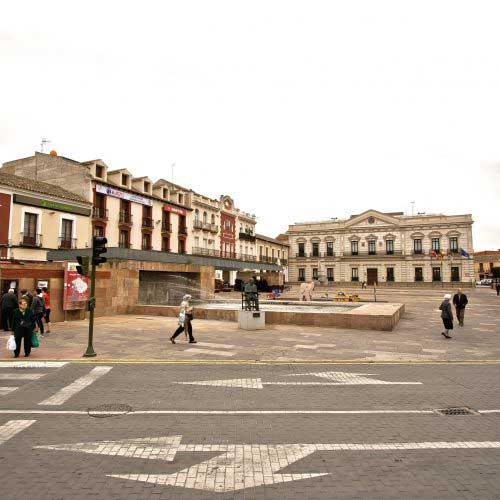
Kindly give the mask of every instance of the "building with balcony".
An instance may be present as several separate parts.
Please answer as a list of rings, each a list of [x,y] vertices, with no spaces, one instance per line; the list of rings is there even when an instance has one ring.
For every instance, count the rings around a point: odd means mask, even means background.
[[[475,252],[473,257],[474,263],[474,272],[476,281],[484,279],[495,279],[494,269],[500,269],[500,249],[495,251],[495,250]]]
[[[290,241],[289,280],[295,283],[314,280],[327,284],[346,286],[361,283],[394,286],[440,285],[444,282],[454,282],[470,286],[474,280],[473,260],[463,255],[462,250],[471,256],[473,252],[471,215],[431,215],[423,214],[408,216],[400,212],[384,213],[374,210],[369,210],[348,219],[299,223],[290,225],[287,233]]]
[[[35,181],[29,176],[20,177],[0,171],[0,259],[4,260],[29,261],[46,261],[47,250],[87,248],[89,244],[90,233],[89,226],[91,211],[91,204],[82,197],[64,189],[47,183]]]

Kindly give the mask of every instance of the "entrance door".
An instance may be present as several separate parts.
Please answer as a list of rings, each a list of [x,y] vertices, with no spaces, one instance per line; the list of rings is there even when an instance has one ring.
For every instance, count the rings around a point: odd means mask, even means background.
[[[376,268],[368,268],[367,271],[367,285],[372,285],[378,282],[378,269]]]

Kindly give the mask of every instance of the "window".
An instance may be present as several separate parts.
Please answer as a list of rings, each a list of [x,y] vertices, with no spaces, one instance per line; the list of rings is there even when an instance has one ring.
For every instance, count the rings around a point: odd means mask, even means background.
[[[422,240],[420,239],[415,239],[413,240],[414,246],[414,254],[422,254]]]
[[[312,276],[313,280],[318,280],[318,268],[312,268]]]
[[[351,268],[351,281],[355,282],[359,281],[358,268]]]
[[[72,242],[73,228],[73,220],[63,218],[61,222],[61,235],[60,248],[73,248]]]
[[[259,253],[261,260],[263,256],[263,247],[261,246],[259,246]]]
[[[393,255],[394,253],[394,240],[390,239],[386,240],[386,253],[389,255]]]
[[[215,216],[213,213],[211,216],[211,224],[215,224]]]
[[[165,252],[169,252],[170,250],[169,241],[169,237],[163,236],[162,239],[162,251]]]
[[[199,238],[197,235],[194,239],[194,247],[199,247]]]
[[[455,266],[451,267],[451,281],[458,282],[460,281],[460,278],[459,267],[453,267]]]
[[[121,184],[124,186],[128,186],[128,175],[126,174],[122,174],[121,177]]]
[[[449,243],[450,245],[450,252],[453,253],[458,253],[458,238],[456,237],[450,237]]]
[[[423,280],[423,268],[421,267],[416,267],[415,270],[415,282],[422,282]]]
[[[387,272],[386,279],[387,282],[394,282],[394,268],[392,267],[388,267],[386,271]]]
[[[183,215],[179,215],[179,232],[185,234],[187,234],[186,219],[187,218]]]
[[[319,257],[319,243],[317,242],[313,242],[312,245],[312,256],[315,257]]]
[[[93,236],[99,237],[103,237],[105,235],[104,231],[104,227],[100,225],[95,225],[93,229]]]
[[[329,241],[327,242],[326,255],[330,257],[333,256],[334,256],[334,250],[333,241]]]
[[[178,196],[178,203],[182,205],[184,202],[184,197],[182,193],[179,193]]]
[[[305,268],[299,268],[298,271],[299,272],[298,281],[304,282],[305,280]]]
[[[168,189],[166,188],[162,188],[162,195],[163,199],[167,199],[168,197]]]
[[[304,257],[305,255],[305,243],[298,243],[298,257]]]
[[[480,272],[484,272],[484,265],[483,263],[479,263],[479,270]]]
[[[120,230],[119,237],[119,247],[122,248],[129,248],[129,231],[125,230]]]
[[[185,247],[185,241],[183,239],[179,239],[178,242],[178,253],[180,254],[184,254],[186,250]]]
[[[273,261],[275,257],[275,250],[273,247],[272,252],[272,256],[271,254]]]
[[[354,255],[358,255],[358,241],[351,241],[351,254]]]
[[[104,171],[103,166],[99,165],[96,165],[96,177],[103,178],[103,175]]]
[[[433,282],[437,282],[441,281],[441,268],[439,267],[433,267],[432,270],[432,280]]]
[[[205,225],[208,221],[208,216],[207,212],[203,212],[203,222]]]
[[[327,278],[328,282],[333,282],[334,280],[334,268],[329,267],[328,269],[327,267]]]
[[[369,255],[375,255],[376,253],[376,241],[374,240],[369,240],[368,243],[368,251]]]
[[[22,243],[26,245],[37,245],[37,235],[38,215],[33,213],[26,212],[24,216],[24,232],[22,236]]]
[[[438,252],[440,251],[440,238],[432,238],[431,243],[432,246],[431,247],[433,251]]]
[[[227,230],[231,230],[231,221],[227,219],[224,222],[224,229]]]
[[[152,207],[143,205],[142,210],[143,221],[142,222],[142,227],[152,229],[153,227],[152,211]]]
[[[144,181],[144,192],[149,193],[150,191],[150,182],[146,181]]]
[[[151,234],[148,232],[142,234],[142,250],[151,250]]]

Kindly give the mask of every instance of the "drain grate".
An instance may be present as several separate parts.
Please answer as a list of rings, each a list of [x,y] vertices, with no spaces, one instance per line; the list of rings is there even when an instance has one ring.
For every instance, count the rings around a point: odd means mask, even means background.
[[[114,417],[130,413],[134,410],[130,405],[117,403],[108,403],[93,408],[89,408],[87,411],[90,417],[99,418],[105,418]]]
[[[441,415],[450,416],[471,415],[475,415],[479,414],[475,411],[467,407],[448,407],[450,408],[439,409],[434,410]]]

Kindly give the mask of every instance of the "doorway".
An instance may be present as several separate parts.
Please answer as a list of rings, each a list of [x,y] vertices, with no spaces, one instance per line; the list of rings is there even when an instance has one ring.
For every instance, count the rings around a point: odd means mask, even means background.
[[[368,268],[367,271],[367,285],[373,285],[377,283],[378,281],[378,269],[376,268]]]

